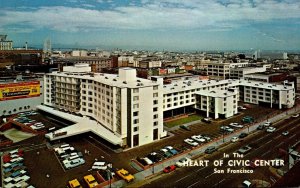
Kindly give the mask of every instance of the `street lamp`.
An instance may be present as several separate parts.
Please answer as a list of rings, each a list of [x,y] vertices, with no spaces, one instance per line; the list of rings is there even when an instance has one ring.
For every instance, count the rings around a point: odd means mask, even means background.
[[[109,179],[109,187],[111,188],[111,184],[112,174],[111,170],[112,166],[111,162],[108,166],[107,170],[106,168],[107,175]]]

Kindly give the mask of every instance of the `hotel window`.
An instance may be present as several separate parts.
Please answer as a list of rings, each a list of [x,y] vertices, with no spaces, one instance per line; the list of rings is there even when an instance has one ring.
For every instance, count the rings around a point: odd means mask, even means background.
[[[133,101],[135,101],[139,100],[139,96],[134,96],[133,99]]]
[[[153,115],[153,119],[157,119],[158,118],[158,114],[154,114],[156,115]]]
[[[158,108],[156,106],[154,109],[153,107],[153,112],[159,111],[158,110]]]
[[[139,108],[139,104],[133,104],[133,109]]]
[[[155,121],[153,125],[156,126],[158,125],[158,121]]]
[[[138,111],[134,112],[133,111],[133,116],[138,116]]]
[[[138,124],[139,123],[139,119],[134,119],[133,122],[133,124]]]
[[[158,86],[154,86],[153,89],[154,90],[158,90]]]
[[[158,100],[154,100],[153,103],[154,105],[158,104]]]
[[[136,87],[134,90],[133,88],[133,93],[138,93],[139,91],[138,87],[137,89]]]
[[[158,93],[153,93],[153,97],[158,97]]]
[[[134,127],[134,132],[137,132],[138,131],[138,127]]]

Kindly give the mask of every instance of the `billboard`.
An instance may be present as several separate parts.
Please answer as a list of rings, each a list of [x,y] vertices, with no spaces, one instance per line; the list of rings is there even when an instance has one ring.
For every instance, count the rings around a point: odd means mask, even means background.
[[[23,98],[27,98],[40,96],[40,82],[38,81],[32,81],[30,82],[12,83],[4,84],[0,84],[0,101],[11,100]]]

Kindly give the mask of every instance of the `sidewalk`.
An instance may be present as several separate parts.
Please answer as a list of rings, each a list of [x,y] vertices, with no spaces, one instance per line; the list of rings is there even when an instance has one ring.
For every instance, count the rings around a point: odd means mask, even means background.
[[[217,138],[211,142],[200,146],[186,153],[180,154],[172,158],[168,159],[162,163],[156,164],[145,170],[134,174],[135,178],[134,183],[126,184],[124,180],[117,181],[112,184],[111,187],[123,187],[127,185],[127,187],[139,187],[157,179],[160,178],[161,172],[164,168],[170,165],[174,164],[180,159],[184,157],[194,158],[202,154],[206,148],[210,146],[214,146],[219,147],[225,143],[230,142],[230,139],[234,136],[238,136],[242,132],[252,132],[256,130],[259,125],[268,121],[274,123],[286,118],[288,116],[296,113],[300,111],[300,104],[286,111],[278,114],[272,114],[262,118],[260,122],[256,122],[250,125],[238,130],[231,134],[222,136]],[[185,125],[190,125],[198,123],[202,120],[198,120],[193,122],[188,123]],[[104,187],[109,188],[109,185]]]

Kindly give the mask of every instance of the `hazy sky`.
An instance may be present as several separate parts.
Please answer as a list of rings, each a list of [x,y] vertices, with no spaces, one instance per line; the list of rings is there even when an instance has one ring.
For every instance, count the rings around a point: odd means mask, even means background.
[[[256,49],[277,50],[300,50],[300,0],[140,0],[121,0],[117,1],[109,0],[0,0],[0,33],[8,34],[8,38],[14,40],[14,46],[23,46],[26,40],[32,46],[41,46],[46,38],[50,38],[54,47],[66,46],[71,47],[89,47],[112,48],[174,50],[242,50]]]

